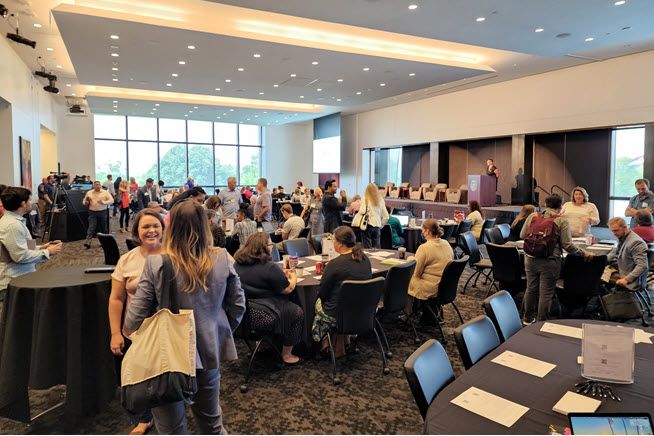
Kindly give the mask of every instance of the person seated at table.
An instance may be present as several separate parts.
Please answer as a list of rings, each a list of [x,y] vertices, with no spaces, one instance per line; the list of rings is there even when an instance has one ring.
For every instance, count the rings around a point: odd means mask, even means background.
[[[226,235],[224,230],[217,219],[217,214],[215,210],[205,209],[205,212],[209,221],[210,229],[213,239],[213,246],[216,247],[225,248],[226,244]]]
[[[340,255],[328,262],[324,269],[320,284],[319,297],[315,304],[315,316],[312,328],[312,336],[315,342],[321,342],[321,351],[323,355],[328,346],[326,336],[336,325],[336,310],[339,298],[340,285],[346,280],[367,280],[372,278],[372,272],[370,260],[365,254],[356,239],[354,232],[350,227],[342,226],[335,229],[333,239],[334,250]],[[341,357],[345,355],[345,346],[346,338],[337,334],[334,345],[336,357]]]
[[[111,336],[110,343],[110,350],[116,357],[117,371],[119,375],[122,362],[122,357],[132,343],[122,335],[122,319],[135,293],[148,256],[160,254],[163,250],[162,241],[164,225],[163,220],[158,212],[150,208],[145,208],[137,214],[132,227],[132,238],[139,246],[121,256],[112,275],[112,284],[108,307],[108,312]],[[151,411],[147,409],[137,413],[127,412],[132,422],[135,426],[130,434],[144,435],[153,425]]]
[[[419,246],[415,254],[416,266],[410,281],[408,291],[409,297],[405,309],[405,316],[408,317],[412,315],[414,299],[425,300],[433,297],[436,293],[446,265],[454,259],[454,253],[448,241],[441,239],[443,232],[436,219],[426,219],[422,225],[422,235],[427,242]]]
[[[346,210],[348,205],[348,199],[347,194],[345,190],[341,189],[340,194],[340,199],[341,205],[344,210]]]
[[[511,224],[510,230],[509,241],[520,241],[520,234],[526,220],[528,216],[535,212],[535,206],[528,204],[523,206],[521,210]]]
[[[589,197],[587,192],[583,187],[577,186],[572,191],[572,201],[566,202],[561,209],[561,216],[565,217],[568,221],[572,237],[583,237],[590,232],[590,226],[599,224],[600,220],[597,208],[593,203],[589,202]]]
[[[479,240],[481,236],[481,231],[483,226],[484,220],[484,216],[481,210],[480,206],[478,202],[473,200],[469,202],[469,206],[470,212],[465,219],[472,221],[472,226],[470,230],[474,235],[477,240]]]
[[[620,277],[615,281],[616,286],[632,291],[647,289],[647,274],[649,270],[647,258],[647,244],[635,232],[630,230],[623,218],[615,217],[609,220],[608,224],[611,231],[618,240],[618,245],[611,250],[607,257],[607,263],[617,268]]]
[[[633,228],[633,231],[639,236],[647,243],[651,243],[654,242],[654,230],[652,214],[648,210],[642,209],[636,212],[633,219],[635,219],[636,223],[636,227]]]
[[[399,219],[392,215],[390,215],[391,210],[391,206],[386,206],[387,212],[389,213],[389,217],[387,223],[390,226],[392,238],[392,243],[393,247],[397,247],[404,246],[405,240],[403,237],[403,229]]]
[[[291,197],[291,202],[295,202],[296,203],[301,202],[302,194],[300,188],[296,188],[292,196]]]
[[[352,200],[348,208],[347,207],[347,212],[351,215],[355,215],[358,211],[360,207],[361,200],[361,196],[357,194],[352,198]]]
[[[305,206],[307,202],[311,201],[312,197],[311,189],[309,188],[305,188],[302,192],[300,196],[300,200],[299,200],[302,206]]]
[[[304,314],[302,309],[297,305],[289,300],[289,295],[295,288],[297,280],[294,270],[283,271],[271,258],[273,244],[266,233],[260,232],[250,237],[244,246],[237,251],[234,256],[235,263],[234,267],[240,278],[247,300],[251,327],[257,331],[270,332],[283,338],[282,357],[285,364],[296,364],[301,360],[292,353],[294,346],[301,341],[304,323]]]
[[[245,244],[250,236],[257,233],[257,223],[252,219],[252,215],[250,209],[247,205],[242,205],[237,212],[237,221],[234,226],[232,237],[238,237],[239,243],[239,248],[242,248]]]
[[[62,246],[61,241],[54,241],[37,246],[26,225],[24,215],[32,210],[31,191],[22,187],[7,187],[0,194],[0,200],[5,210],[0,221],[0,291],[6,289],[13,278],[36,271],[36,265],[46,261],[51,257],[60,253]]]
[[[303,219],[293,213],[293,207],[289,204],[284,204],[281,208],[281,213],[284,219],[284,223],[282,228],[278,229],[283,241],[298,239],[301,232],[305,227],[305,224]],[[278,250],[283,251],[283,242],[278,242],[277,245]]]

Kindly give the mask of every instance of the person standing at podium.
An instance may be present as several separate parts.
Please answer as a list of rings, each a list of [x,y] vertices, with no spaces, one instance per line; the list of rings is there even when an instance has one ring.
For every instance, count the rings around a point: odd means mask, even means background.
[[[492,159],[488,159],[486,162],[487,165],[486,170],[486,175],[489,176],[495,177],[496,185],[496,192],[497,190],[497,186],[499,174],[499,169],[494,165],[494,161]]]

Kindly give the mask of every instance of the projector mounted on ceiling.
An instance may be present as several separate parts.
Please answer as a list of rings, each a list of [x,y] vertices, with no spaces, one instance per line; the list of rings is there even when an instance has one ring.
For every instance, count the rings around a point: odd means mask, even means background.
[[[67,110],[66,115],[71,116],[80,116],[84,117],[88,116],[88,104],[85,98],[80,97],[66,96],[66,102]]]

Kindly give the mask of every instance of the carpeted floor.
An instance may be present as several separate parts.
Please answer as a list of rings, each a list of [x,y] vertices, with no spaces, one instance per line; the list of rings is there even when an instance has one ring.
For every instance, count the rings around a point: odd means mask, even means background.
[[[393,322],[383,324],[394,354],[390,362],[391,374],[383,377],[381,360],[375,338],[365,337],[359,339],[359,353],[341,360],[342,384],[334,386],[331,381],[330,362],[311,360],[291,369],[277,369],[272,358],[264,356],[256,368],[247,393],[241,393],[238,387],[242,384],[247,347],[241,340],[237,343],[241,359],[222,365],[221,401],[226,429],[233,434],[417,434],[422,433],[422,420],[412,397],[403,373],[402,363],[417,348],[410,330]],[[29,428],[24,424],[0,418],[0,434],[56,434],[69,433],[92,434],[124,434],[130,431],[130,422],[116,398],[100,415],[85,419],[73,428],[66,427],[60,410],[47,414]],[[82,241],[65,244],[62,254],[41,267],[48,268],[72,265],[90,265],[102,263],[103,253],[96,240],[90,250],[83,249]],[[468,320],[482,313],[481,303],[486,293],[486,287],[480,285],[463,295],[459,294],[456,301],[464,319]],[[446,335],[448,342],[445,346],[458,377],[463,369],[451,332],[460,322],[451,306],[444,309]],[[65,391],[65,386],[58,386],[45,391],[30,391],[33,414],[46,409],[57,403]],[[419,327],[423,340],[437,336],[435,327]],[[127,235],[116,233],[121,252],[127,251],[124,242]],[[460,282],[461,288],[471,270],[466,270]],[[195,429],[190,418],[190,432]],[[111,226],[117,227],[115,220]]]

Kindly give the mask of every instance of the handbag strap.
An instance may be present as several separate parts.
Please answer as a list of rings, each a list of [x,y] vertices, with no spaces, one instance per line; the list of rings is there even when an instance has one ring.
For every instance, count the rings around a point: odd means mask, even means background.
[[[162,254],[163,266],[163,288],[161,294],[161,301],[160,308],[168,308],[171,312],[176,314],[179,313],[179,306],[177,300],[177,288],[174,270],[170,257],[166,254]]]

